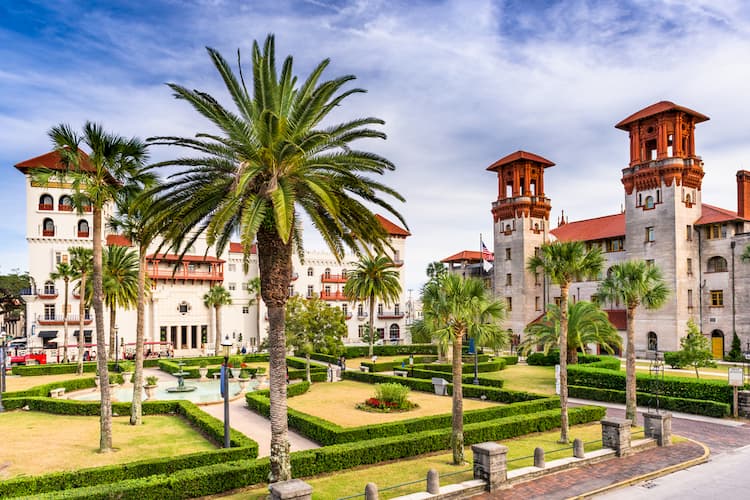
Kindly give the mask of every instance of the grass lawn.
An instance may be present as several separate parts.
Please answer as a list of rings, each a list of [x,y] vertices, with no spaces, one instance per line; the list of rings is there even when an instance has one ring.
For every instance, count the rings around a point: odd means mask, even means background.
[[[56,375],[24,376],[26,377],[8,375],[6,378],[8,392],[24,390],[30,389],[30,388],[50,383],[74,379],[78,376],[74,374],[58,374]],[[94,378],[94,373],[85,373],[80,377],[85,378]]]
[[[719,380],[727,380],[728,376],[728,369],[730,366],[737,367],[743,367],[743,363],[736,363],[738,364],[728,365],[723,364],[719,365],[715,368],[704,367],[699,369],[700,379]],[[665,375],[691,378],[695,378],[695,371],[692,367],[679,369],[674,369],[665,364],[664,369]],[[643,372],[648,373],[650,362],[646,361],[636,361],[636,368],[637,372]],[[621,363],[622,370],[625,371],[625,362],[624,359]]]
[[[391,498],[425,490],[425,482],[427,471],[431,468],[438,470],[441,476],[441,485],[457,483],[473,478],[471,447],[466,447],[465,454],[466,463],[457,467],[451,464],[452,458],[451,453],[437,453],[383,464],[327,474],[304,480],[313,487],[313,499],[329,499],[358,494],[363,494],[366,483],[373,482],[379,486],[381,499]],[[555,450],[560,450],[562,446],[555,442],[559,437],[559,430],[533,434],[500,442],[509,447],[508,458],[508,471],[533,464],[533,451],[536,446],[545,449],[547,462],[572,455],[572,447],[556,453],[549,453]],[[587,452],[601,448],[601,442],[589,443],[601,439],[601,425],[597,423],[571,427],[570,439],[580,438],[589,445],[584,446]],[[243,499],[257,500],[265,499],[268,492],[267,487],[263,486],[237,492],[223,498],[236,500]],[[392,490],[382,491],[385,487],[418,480],[418,483]]]
[[[354,427],[363,425],[396,421],[439,414],[447,414],[451,412],[451,397],[442,396],[411,390],[408,399],[418,404],[420,408],[402,413],[373,413],[356,409],[355,405],[364,401],[369,398],[374,396],[374,386],[369,384],[345,380],[340,382],[313,384],[307,393],[289,399],[288,404],[290,408],[328,420],[344,427]],[[464,411],[494,406],[498,404],[493,402],[468,399],[464,399]]]
[[[369,356],[364,356],[366,357],[349,358],[348,357],[346,361],[347,369],[359,369],[360,363],[363,362],[371,362],[372,358]],[[408,366],[408,355],[386,356],[382,356],[378,355],[377,363],[394,361],[399,360],[407,359],[406,363]]]
[[[36,475],[58,471],[73,470],[153,458],[174,456],[217,449],[181,418],[174,416],[146,416],[142,426],[130,426],[128,417],[113,417],[113,445],[117,451],[107,454],[98,454],[99,436],[99,417],[54,415],[39,412],[11,411],[0,414],[0,428],[3,434],[0,450],[0,480],[23,475]]]
[[[500,379],[505,381],[503,387],[510,390],[525,391],[539,394],[554,395],[555,391],[555,376],[554,367],[535,366],[521,365],[517,364],[508,366],[503,370],[497,372],[479,373],[482,378]]]

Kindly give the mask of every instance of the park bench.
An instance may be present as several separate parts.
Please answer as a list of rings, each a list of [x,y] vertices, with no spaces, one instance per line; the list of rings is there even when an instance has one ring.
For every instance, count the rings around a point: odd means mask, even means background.
[[[408,372],[404,370],[394,370],[394,375],[396,376],[405,377],[405,379],[408,375]]]
[[[53,388],[55,389],[50,389],[50,397],[58,399],[63,397],[65,393],[65,388]]]
[[[361,372],[365,372],[365,373],[369,372],[369,367],[361,365],[360,366],[359,368]]]

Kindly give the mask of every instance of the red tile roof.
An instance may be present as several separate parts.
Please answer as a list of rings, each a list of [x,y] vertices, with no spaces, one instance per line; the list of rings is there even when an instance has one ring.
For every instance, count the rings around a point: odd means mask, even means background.
[[[732,211],[706,204],[702,204],[702,210],[701,217],[693,223],[696,225],[700,225],[740,220],[744,220],[737,215],[737,213]]]
[[[465,250],[446,258],[441,260],[441,262],[460,262],[464,261],[475,262],[479,262],[483,259],[480,251],[474,251]],[[494,259],[494,253],[493,256]]]
[[[109,234],[106,238],[106,244],[109,246],[114,246],[131,247],[132,245],[130,240],[124,236],[117,234]]]
[[[15,165],[18,170],[25,173],[28,170],[38,168],[45,168],[53,170],[67,170],[66,166],[62,163],[60,155],[57,151],[52,151],[47,153],[21,162]],[[95,171],[94,167],[88,162],[88,155],[84,152],[82,152],[83,160],[81,167],[83,171],[87,171],[91,172]]]
[[[242,243],[238,242],[230,242],[229,251],[231,253],[240,253],[240,254],[244,253]],[[257,253],[257,249],[255,244],[253,244],[250,250],[250,254],[255,254]]]
[[[378,214],[375,215],[375,216],[389,235],[396,236],[405,236],[403,237],[411,236],[411,233],[390,221],[384,217]]]
[[[194,255],[185,255],[181,257],[177,254],[150,254],[145,257],[149,260],[171,261],[196,262],[213,262],[222,263],[226,261],[212,256]]]
[[[550,231],[559,241],[592,241],[625,236],[625,213],[616,214],[567,223],[556,228]]]
[[[677,105],[670,101],[660,101],[645,108],[627,117],[615,125],[616,128],[624,130],[629,130],[629,125],[634,122],[661,113],[674,110],[684,112],[694,117],[697,124],[698,123],[709,120],[709,117],[685,107]]]
[[[550,167],[555,165],[554,163],[538,155],[520,150],[519,150],[498,160],[488,167],[486,170],[491,171],[497,171],[503,166],[519,160],[525,160],[537,162],[543,164],[544,168]]]
[[[626,310],[605,310],[608,316],[610,323],[618,330],[623,331],[627,329],[627,314]]]

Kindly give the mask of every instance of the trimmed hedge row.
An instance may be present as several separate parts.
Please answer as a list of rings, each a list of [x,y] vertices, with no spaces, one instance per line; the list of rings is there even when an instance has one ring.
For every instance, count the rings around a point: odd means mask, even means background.
[[[620,370],[620,359],[612,356],[594,355],[578,354],[578,365],[595,365],[602,368],[607,368],[615,370]],[[542,352],[536,352],[528,355],[526,360],[528,365],[537,366],[553,366],[559,364],[559,350],[551,351],[546,354]],[[568,366],[577,366],[568,364]]]
[[[373,351],[374,355],[383,356],[407,355],[411,354],[434,355],[438,355],[438,346],[435,344],[407,344],[403,345],[378,345],[374,346]],[[348,358],[369,357],[369,346],[345,346],[345,356]]]
[[[453,381],[453,377],[452,373],[442,372],[438,372],[426,370],[412,369],[414,370],[408,370],[410,377],[421,379],[430,379],[434,377],[444,378],[445,379],[452,383]],[[492,379],[480,376],[478,377],[479,385],[492,387],[503,388],[504,381],[500,379]],[[474,380],[473,374],[462,376],[462,382],[465,384],[473,384]]]
[[[731,409],[729,404],[710,401],[671,397],[660,395],[658,399],[659,403],[659,408],[669,410],[721,418],[728,416]],[[569,396],[599,401],[625,403],[626,399],[625,391],[576,386],[568,386]],[[636,396],[637,404],[643,406],[656,407],[656,395],[637,391]]]
[[[501,359],[505,360],[506,364],[506,366],[516,365],[518,362],[518,356],[516,355],[509,355],[505,356],[498,356],[494,358],[497,359]]]
[[[481,362],[477,364],[478,372],[483,373],[500,371],[505,369],[505,360],[499,358],[489,362]],[[451,363],[431,363],[429,364],[415,364],[414,369],[445,373],[451,373],[453,368]],[[474,364],[473,363],[466,363],[462,365],[462,373],[466,374],[474,372]]]
[[[9,392],[3,392],[3,400],[12,398],[31,397],[45,397],[49,396],[51,390],[57,388],[65,388],[66,392],[70,392],[83,389],[96,387],[95,377],[80,377],[68,380],[39,385],[25,390]],[[110,374],[111,378],[114,375]]]
[[[33,365],[17,365],[12,368],[13,375],[28,376],[36,376],[62,374],[73,374],[77,373],[77,363],[53,363],[55,364]],[[83,373],[96,373],[97,369],[97,362],[87,362],[83,363]],[[115,362],[111,360],[108,364],[108,371],[114,371],[115,367]]]

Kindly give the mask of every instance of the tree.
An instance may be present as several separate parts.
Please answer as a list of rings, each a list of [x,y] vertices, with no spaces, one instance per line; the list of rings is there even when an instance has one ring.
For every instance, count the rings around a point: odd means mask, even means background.
[[[744,361],[742,350],[741,341],[735,330],[733,333],[733,337],[731,345],[731,348],[726,357],[726,361],[732,361],[739,362]]]
[[[593,247],[588,250],[581,241],[556,241],[541,246],[539,252],[528,259],[527,267],[529,271],[535,273],[541,269],[553,283],[559,284],[561,301],[560,310],[560,388],[561,410],[561,443],[568,443],[568,433],[569,429],[568,416],[567,360],[570,356],[568,340],[568,310],[569,286],[573,282],[596,277],[603,267],[603,258],[598,247]]]
[[[79,297],[79,319],[78,342],[78,358],[77,374],[82,376],[83,372],[84,344],[84,325],[86,306],[86,292],[88,279],[92,271],[93,265],[93,253],[90,248],[80,247],[71,247],[69,250],[71,266],[75,272],[75,278],[78,282],[76,287]]]
[[[584,352],[589,344],[598,344],[611,354],[615,351],[613,347],[621,347],[621,339],[615,327],[610,323],[607,313],[601,310],[596,304],[586,301],[579,301],[574,304],[569,304],[568,314],[567,359],[567,364],[578,364],[578,349]],[[519,347],[520,351],[526,354],[533,351],[537,345],[541,345],[545,354],[560,346],[560,334],[561,312],[557,305],[549,304],[543,321],[530,324],[526,329],[527,336]]]
[[[320,81],[329,61],[323,60],[301,84],[293,74],[293,60],[288,56],[277,73],[274,36],[268,35],[262,48],[256,41],[252,51],[252,89],[247,89],[238,52],[239,79],[217,51],[208,49],[211,60],[222,78],[236,108],[234,113],[206,93],[169,83],[177,98],[185,100],[210,122],[211,131],[193,138],[163,137],[151,140],[155,144],[181,146],[195,151],[198,156],[164,161],[155,166],[185,166],[154,192],[156,199],[151,213],[168,217],[175,221],[167,235],[175,248],[186,249],[204,229],[209,243],[220,254],[233,236],[239,235],[246,258],[256,242],[261,282],[261,296],[268,309],[271,441],[270,456],[272,482],[291,478],[286,403],[285,306],[292,277],[292,251],[302,251],[299,210],[306,213],[336,258],[344,259],[346,247],[358,255],[365,246],[380,254],[387,248],[388,235],[369,207],[380,207],[404,221],[383,195],[404,201],[398,193],[370,176],[379,176],[395,168],[391,162],[381,156],[355,148],[351,143],[368,138],[385,138],[385,134],[370,127],[385,123],[377,118],[359,118],[338,124],[331,121],[330,112],[341,113],[341,105],[346,98],[364,91],[359,89],[341,90],[354,76],[347,76],[327,81]]]
[[[221,327],[221,306],[232,304],[232,297],[228,290],[221,285],[215,285],[210,288],[203,298],[205,306],[210,309],[213,308],[215,316],[215,331],[214,333],[215,339],[214,351],[217,356],[221,351],[222,328]]]
[[[344,286],[344,295],[351,301],[367,301],[369,308],[369,355],[372,357],[375,334],[374,324],[375,304],[377,300],[387,303],[395,303],[400,299],[401,289],[399,274],[392,260],[388,257],[380,255],[375,257],[364,256],[357,265],[355,269],[347,273],[347,280]]]
[[[750,245],[747,245],[741,255],[741,260],[744,262],[750,262]]]
[[[679,352],[680,359],[685,367],[688,365],[694,367],[696,378],[700,378],[698,369],[702,367],[715,367],[716,363],[714,362],[709,340],[706,336],[702,335],[694,321],[690,318],[687,324],[687,335],[680,339],[681,350]]]
[[[446,265],[442,262],[438,261],[435,261],[428,264],[426,271],[427,276],[430,280],[437,279],[441,278],[444,274],[448,272]]]
[[[68,344],[69,340],[68,333],[68,313],[69,291],[69,284],[71,280],[75,278],[76,273],[73,267],[68,262],[59,262],[55,270],[50,275],[50,279],[55,281],[59,280],[63,280],[64,284],[63,324],[64,326],[64,335],[63,358],[64,362],[68,362]]]
[[[647,309],[658,309],[665,303],[669,295],[669,291],[663,279],[659,268],[641,260],[634,260],[613,265],[610,269],[607,277],[600,283],[597,294],[601,300],[614,302],[618,301],[625,305],[627,313],[626,362],[626,418],[632,420],[636,424],[637,411],[636,402],[636,377],[634,324],[636,310],[641,304]]]
[[[316,297],[305,299],[294,296],[287,302],[285,327],[287,345],[297,351],[304,353],[306,360],[306,380],[311,383],[310,370],[310,355],[315,352],[334,356],[338,356],[344,352],[342,338],[347,335],[344,312],[340,308],[331,306],[321,299]]]
[[[473,279],[464,279],[457,275],[448,273],[439,279],[428,282],[423,289],[422,294],[424,326],[437,338],[446,340],[452,344],[452,380],[453,384],[452,401],[452,426],[451,443],[453,454],[453,463],[457,465],[463,463],[464,459],[462,373],[462,345],[464,336],[479,339],[498,337],[503,334],[499,324],[503,316],[503,305],[489,296],[488,292],[481,280]]]
[[[18,269],[13,269],[10,274],[4,275],[0,275],[0,314],[7,318],[10,316],[16,317],[20,317],[20,313],[25,309],[24,302],[21,296],[22,291],[31,288],[31,282],[28,273],[19,274]]]

